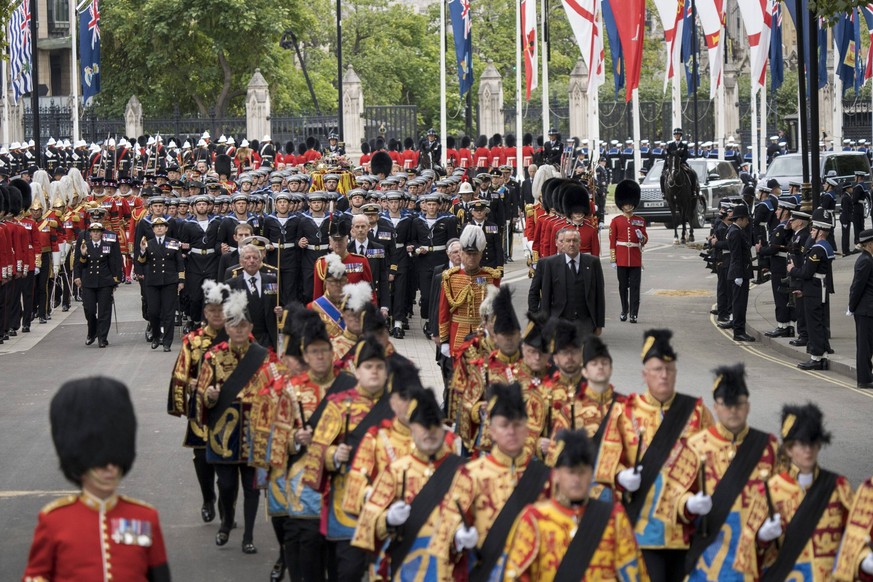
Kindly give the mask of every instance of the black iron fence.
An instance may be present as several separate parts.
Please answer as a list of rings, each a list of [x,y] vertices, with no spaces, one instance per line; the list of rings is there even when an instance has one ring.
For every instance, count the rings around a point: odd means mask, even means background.
[[[214,141],[221,135],[232,136],[239,141],[246,133],[246,117],[227,117],[183,115],[177,112],[169,116],[151,117],[143,117],[143,130],[145,134],[165,136],[165,143],[169,143],[167,138],[171,137],[181,141],[177,145],[181,146],[185,140],[195,140],[190,145],[194,146],[204,131],[209,131]],[[261,135],[254,138],[259,140]]]
[[[364,106],[364,136],[367,141],[381,136],[387,141],[392,138],[402,141],[409,136],[417,143],[420,136],[417,117],[419,109],[414,105],[398,105],[394,106]]]
[[[271,131],[271,136],[276,144],[284,144],[289,141],[296,145],[305,142],[306,138],[311,136],[317,138],[322,145],[326,145],[329,134],[337,129],[337,115],[274,116],[270,117]],[[255,139],[259,139],[263,136],[256,136]]]
[[[50,137],[73,140],[73,129],[72,108],[56,105],[39,107],[40,127],[40,138],[43,145]],[[104,118],[86,110],[80,117],[79,125],[82,138],[89,142],[105,139],[107,135],[122,135],[125,130],[124,120],[119,118]],[[31,109],[26,108],[23,117],[25,140],[33,139],[33,114]]]

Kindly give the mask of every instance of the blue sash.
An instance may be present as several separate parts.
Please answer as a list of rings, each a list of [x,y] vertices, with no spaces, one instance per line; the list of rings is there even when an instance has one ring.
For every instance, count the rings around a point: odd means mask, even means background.
[[[345,330],[345,323],[342,318],[342,314],[324,295],[312,301],[316,305],[327,315],[343,330]]]

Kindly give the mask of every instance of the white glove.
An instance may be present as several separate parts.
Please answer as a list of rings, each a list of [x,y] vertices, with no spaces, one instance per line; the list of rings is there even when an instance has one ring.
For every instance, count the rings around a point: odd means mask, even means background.
[[[454,537],[457,550],[460,551],[464,549],[472,549],[476,547],[479,537],[478,531],[473,527],[468,528],[461,526],[456,532]]]
[[[734,282],[737,286],[742,286],[743,282],[743,279],[741,278],[736,278],[735,277]]]
[[[40,271],[40,267],[35,267],[34,273],[36,274],[34,275],[39,275]]]
[[[388,525],[396,527],[405,523],[409,518],[412,506],[403,501],[396,501],[389,507],[386,518]]]
[[[780,514],[776,513],[765,521],[759,530],[757,536],[760,541],[765,542],[773,541],[782,535],[783,531]],[[873,561],[871,561],[871,565],[873,565]]]
[[[860,566],[861,571],[869,575],[873,575],[873,552],[869,552],[862,562]]]
[[[847,308],[846,315],[846,316],[850,317],[853,316],[853,312],[849,309],[851,308]]]
[[[615,262],[611,262],[610,265],[612,269],[616,270],[617,268],[617,263]]]
[[[641,484],[641,475],[642,467],[641,465],[637,467],[636,471],[631,468],[623,470],[618,475],[617,479],[619,483],[626,491],[633,492],[637,491]]]
[[[637,236],[640,242],[641,242],[645,239],[644,238],[642,231],[639,229],[635,229],[635,233]]]
[[[440,351],[443,356],[447,358],[451,358],[451,355],[450,346],[448,343],[444,343],[440,345]]]
[[[710,495],[705,495],[701,492],[699,492],[687,500],[686,507],[689,512],[696,515],[706,515],[712,510],[712,499]]]

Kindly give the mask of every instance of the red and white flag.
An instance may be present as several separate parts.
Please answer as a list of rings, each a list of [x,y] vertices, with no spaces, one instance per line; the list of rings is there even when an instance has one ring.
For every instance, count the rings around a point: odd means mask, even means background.
[[[710,73],[710,99],[715,97],[718,88],[722,82],[724,55],[724,44],[725,0],[696,0],[696,6],[707,48]]]
[[[526,100],[530,101],[531,91],[538,87],[538,48],[539,40],[537,32],[536,9],[536,0],[521,0],[521,18],[522,44],[524,53],[526,86]]]
[[[662,22],[668,58],[665,70],[664,90],[666,93],[667,85],[679,69],[682,62],[681,57],[681,52],[684,23],[685,0],[655,0],[655,4]]]
[[[563,5],[584,61],[589,70],[589,81],[588,92],[595,90],[605,82],[604,65],[603,30],[601,10],[601,0],[563,0]]]
[[[772,28],[772,16],[774,0],[738,0],[738,4],[743,20],[750,48],[750,58],[752,82],[751,90],[753,96],[766,82],[767,69],[770,47],[770,40]]]
[[[873,26],[870,25],[873,24],[873,3],[859,8],[862,12],[862,13],[868,26],[868,33],[871,43],[869,46],[865,65],[864,76],[864,85],[869,79],[873,78]]]

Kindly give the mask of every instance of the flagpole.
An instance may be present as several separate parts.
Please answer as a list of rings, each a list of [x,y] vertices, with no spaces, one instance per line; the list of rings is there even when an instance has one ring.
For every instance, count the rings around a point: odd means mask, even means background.
[[[716,130],[717,134],[718,154],[718,159],[723,162],[724,159],[724,149],[726,125],[725,112],[725,103],[726,99],[724,82],[722,78],[717,89],[717,126]]]
[[[758,133],[759,129],[758,122],[758,96],[755,90],[756,81],[754,77],[755,72],[752,69],[751,86],[752,93],[750,106],[751,128],[752,164],[750,173],[754,173],[759,166],[759,137]],[[743,155],[742,149],[739,156]]]
[[[440,0],[440,140],[443,166],[445,167],[447,160],[447,122],[446,59],[446,0]]]
[[[516,33],[515,37],[516,55],[516,137],[522,136],[522,83],[521,79],[522,71],[522,49],[521,40],[522,36],[521,23],[521,0],[516,0]],[[521,156],[523,148],[516,147],[516,174],[520,184],[523,179],[522,172],[523,172]]]
[[[635,172],[639,175],[642,161],[640,148],[641,134],[639,100],[639,89],[635,88],[632,94],[632,118],[633,130],[634,152],[634,166]],[[625,177],[629,179],[636,181],[638,176],[632,176],[629,178]]]
[[[678,72],[681,65],[675,66],[672,81],[671,95],[672,107],[672,122],[673,128],[682,127],[681,83],[681,79]],[[672,54],[670,58],[672,59]]]
[[[78,47],[77,43],[78,21],[78,14],[75,8],[75,0],[69,0],[69,17],[71,36],[71,83],[72,93],[71,106],[73,130],[72,131],[72,138],[73,144],[78,141],[80,136],[79,117],[79,80],[77,63]]]
[[[5,59],[0,59],[0,78],[2,78],[2,92],[3,114],[2,137],[3,145],[8,147],[9,143],[9,109],[8,92],[7,69],[7,63]]]
[[[767,134],[767,99],[766,78],[760,90],[761,103],[760,110],[760,135],[758,157],[758,165],[754,169],[758,171],[760,176],[766,172],[766,162],[767,158],[766,154]]]
[[[839,48],[837,44],[836,35],[833,35],[833,53],[834,79],[831,88],[833,92],[832,99],[832,110],[833,138],[837,144],[843,144],[842,111],[842,104],[843,86],[840,74],[841,60],[840,62]],[[816,138],[812,142],[810,147],[816,147],[820,139]]]
[[[548,18],[549,0],[541,0],[542,30],[541,56],[542,72],[542,135],[545,136],[550,128],[550,106],[549,83],[549,37]],[[521,141],[521,136],[516,137]]]

